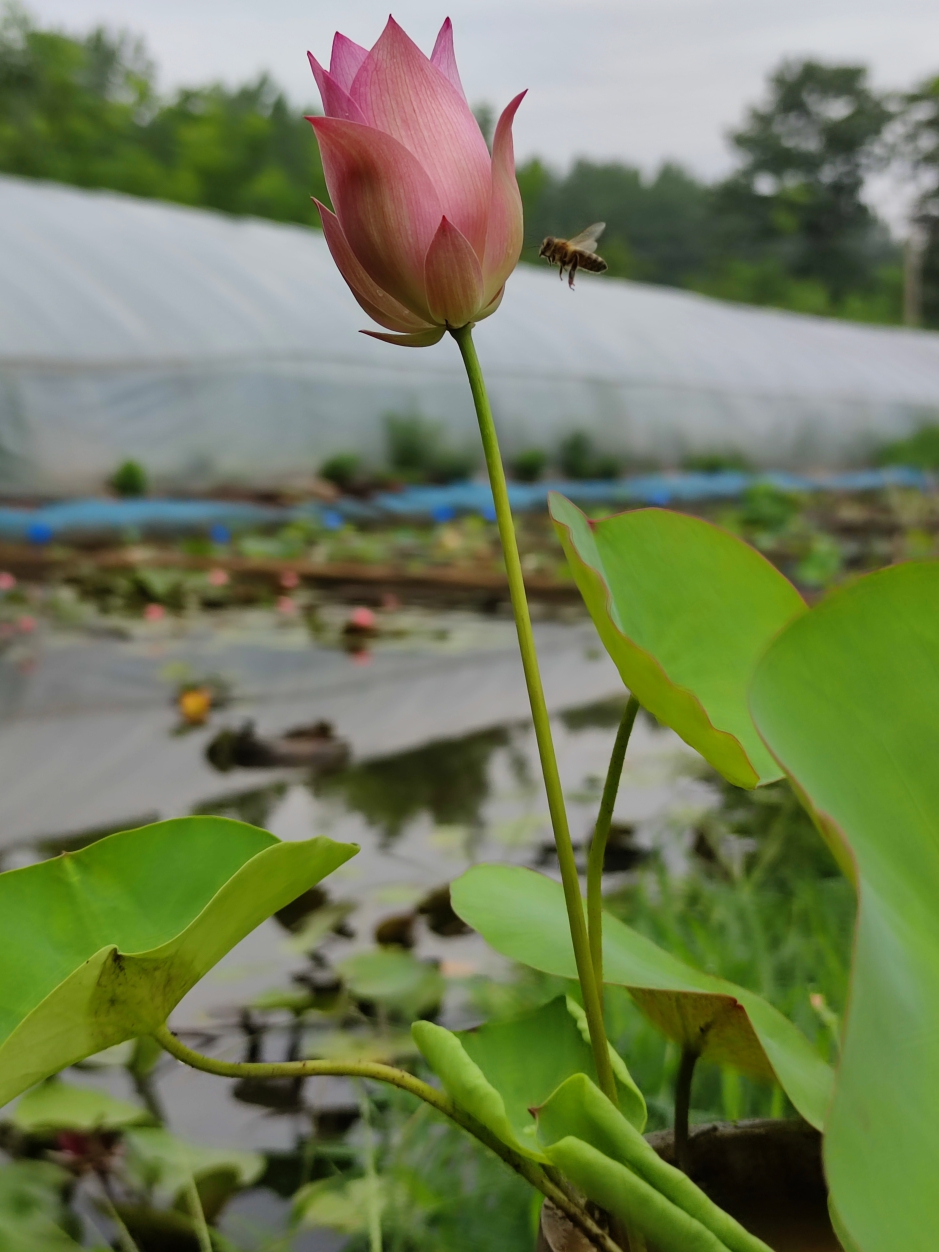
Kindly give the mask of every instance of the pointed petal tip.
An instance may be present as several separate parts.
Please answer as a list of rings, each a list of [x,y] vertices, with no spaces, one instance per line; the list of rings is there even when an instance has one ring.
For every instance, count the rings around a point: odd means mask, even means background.
[[[448,16],[444,21],[438,33],[430,58],[431,63],[446,77],[465,99],[465,94],[460,77],[454,50],[453,29],[451,20]]]
[[[334,35],[331,51],[329,71],[335,81],[344,91],[349,92],[356,74],[368,55],[368,51],[338,31]]]

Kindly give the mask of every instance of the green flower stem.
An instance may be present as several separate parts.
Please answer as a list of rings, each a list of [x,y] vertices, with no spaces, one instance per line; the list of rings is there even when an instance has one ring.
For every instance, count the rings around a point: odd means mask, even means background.
[[[592,963],[582,897],[535,646],[513,520],[493,416],[471,332],[471,325],[450,331],[461,351],[474,401],[493,498],[533,720],[556,845],[577,968],[600,1088],[615,1105],[618,1099],[605,1033],[600,991]]]
[[[619,726],[608,768],[597,819],[589,853],[587,879],[587,913],[590,950],[594,972],[602,1003],[603,987],[602,918],[602,877],[605,855],[613,813],[628,744],[640,705],[634,696],[630,695]]]
[[[457,1106],[445,1092],[431,1086],[403,1069],[375,1062],[347,1062],[318,1060],[265,1063],[238,1063],[221,1061],[190,1049],[164,1025],[153,1031],[153,1036],[164,1049],[178,1060],[198,1070],[229,1078],[295,1078],[324,1075],[365,1079],[386,1082],[410,1093],[431,1106],[475,1137],[549,1199],[603,1252],[624,1252],[620,1247],[566,1191],[536,1162],[517,1153],[499,1140],[485,1127]]]

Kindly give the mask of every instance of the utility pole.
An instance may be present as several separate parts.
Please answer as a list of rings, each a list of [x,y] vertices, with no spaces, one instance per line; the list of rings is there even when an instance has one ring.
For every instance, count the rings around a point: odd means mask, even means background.
[[[922,289],[923,269],[927,240],[926,232],[921,221],[915,218],[911,220],[909,233],[904,249],[903,323],[907,326],[918,327],[922,322]]]

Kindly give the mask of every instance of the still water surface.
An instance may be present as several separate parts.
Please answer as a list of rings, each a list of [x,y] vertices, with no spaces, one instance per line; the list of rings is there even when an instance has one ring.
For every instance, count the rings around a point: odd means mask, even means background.
[[[425,897],[480,860],[526,864],[554,873],[551,838],[513,624],[500,617],[403,609],[382,617],[383,632],[367,653],[354,656],[261,609],[174,621],[80,631],[44,628],[25,646],[0,658],[0,854],[7,869],[87,842],[98,833],[192,812],[213,812],[252,821],[288,841],[320,834],[361,845],[362,852],[328,880],[329,903],[346,909],[343,933],[326,940],[332,962],[375,946],[375,927],[414,908]],[[539,621],[536,634],[574,839],[581,847],[588,840],[624,694],[621,682],[586,619]],[[272,918],[244,940],[179,1004],[173,1027],[205,1030],[217,1054],[244,1055],[243,1008],[268,993],[290,989],[309,963],[283,926]],[[710,790],[688,769],[692,754],[672,733],[640,720],[634,734],[614,820],[632,827],[635,847],[652,847],[712,802]],[[231,1084],[167,1063],[158,1072],[158,1091],[173,1131],[194,1140],[288,1154],[309,1123],[304,1113],[281,1114],[232,1098]],[[251,718],[263,735],[326,718],[351,748],[348,767],[315,777],[290,769],[215,771],[204,758],[206,743],[222,728]],[[503,963],[473,935],[441,936],[419,919],[413,929],[415,955],[439,962],[447,987],[442,1020],[449,1025],[468,1024],[467,977],[504,974]],[[208,727],[180,734],[172,698],[173,684],[181,676],[222,675],[234,693],[232,705],[214,714]],[[316,1080],[303,1095],[306,1106],[348,1102],[349,1092],[340,1080]],[[131,1095],[124,1070],[109,1068],[69,1076]],[[271,1059],[285,1054],[289,1013],[262,1045]]]

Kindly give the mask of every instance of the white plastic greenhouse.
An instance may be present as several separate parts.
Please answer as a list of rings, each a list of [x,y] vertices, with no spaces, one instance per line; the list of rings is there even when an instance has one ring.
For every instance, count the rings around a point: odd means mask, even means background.
[[[137,457],[158,478],[192,486],[235,480],[263,483],[309,472],[333,451],[381,452],[383,414],[414,410],[443,421],[457,446],[475,437],[467,387],[453,342],[418,350],[393,347],[356,333],[369,323],[341,281],[320,233],[300,227],[229,217],[120,195],[3,177],[0,184],[0,483],[6,492],[88,490],[125,457]],[[833,467],[854,464],[877,442],[901,436],[939,413],[939,334],[865,326],[727,304],[693,294],[617,280],[580,278],[573,294],[549,271],[523,267],[511,278],[501,311],[479,327],[477,338],[506,447],[553,446],[565,433],[584,428],[607,449],[672,464],[693,451],[740,450],[758,466]]]

